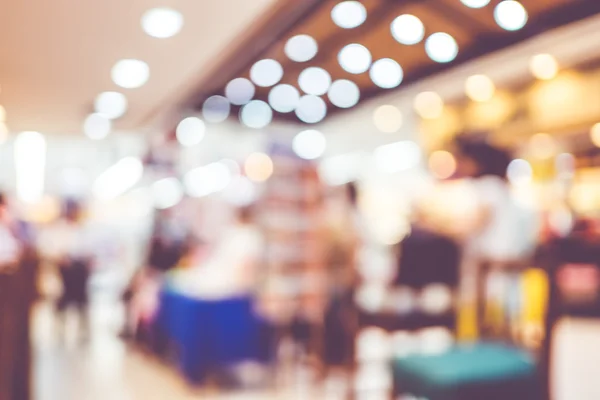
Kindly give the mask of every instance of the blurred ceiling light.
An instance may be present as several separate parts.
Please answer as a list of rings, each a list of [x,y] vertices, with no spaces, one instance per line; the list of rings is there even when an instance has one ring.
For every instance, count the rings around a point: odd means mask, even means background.
[[[419,94],[415,97],[414,108],[421,118],[426,119],[437,119],[442,115],[444,107],[444,103],[441,97],[437,93],[429,91],[430,92],[423,92]]]
[[[245,78],[236,78],[228,83],[225,89],[225,95],[232,104],[237,105],[244,105],[251,101],[254,96],[255,92],[255,87],[253,83],[249,80]]]
[[[263,182],[269,179],[273,173],[274,168],[272,159],[266,154],[262,153],[251,153],[247,158],[245,162],[244,169],[247,177],[251,180],[255,182]]]
[[[375,110],[373,117],[374,123],[378,130],[385,133],[394,133],[398,131],[401,127],[403,123],[403,118],[402,114],[400,110],[394,106],[390,105],[382,105]]]
[[[469,77],[466,81],[465,86],[465,91],[467,96],[472,100],[476,102],[486,102],[492,99],[494,95],[495,91],[495,86],[493,82],[490,78],[485,75],[474,75]]]
[[[590,138],[592,142],[596,147],[600,147],[600,123],[595,123],[592,127],[590,131]]]
[[[98,199],[109,200],[114,199],[123,194],[133,187],[139,182],[143,175],[144,169],[142,162],[138,158],[132,157],[127,157],[120,160],[105,171],[95,180],[93,187],[93,193]]]
[[[558,149],[558,146],[554,138],[548,134],[544,133],[538,133],[531,137],[529,145],[531,150],[531,154],[536,158],[541,159],[546,159],[551,158],[555,156]]]
[[[397,87],[403,81],[403,71],[400,65],[395,60],[388,58],[384,58],[374,62],[370,70],[370,76],[372,81],[378,86],[384,89],[389,89]]]
[[[292,148],[296,155],[303,159],[312,160],[319,158],[324,154],[327,144],[325,136],[320,131],[314,130],[307,130],[299,133],[293,138]]]
[[[27,131],[19,133],[15,140],[14,149],[16,180],[16,190],[18,198],[23,201],[29,203],[33,203],[41,199],[44,193],[44,189],[46,158],[46,141],[43,135],[38,132]]]
[[[528,184],[532,181],[533,175],[533,170],[530,164],[526,160],[520,159],[514,159],[509,165],[507,171],[507,176],[509,180],[513,185],[520,186]]]
[[[559,66],[557,61],[552,55],[548,54],[539,54],[532,57],[530,61],[530,70],[534,77],[541,80],[550,80],[554,78],[558,74]]]
[[[429,57],[434,61],[440,63],[447,63],[453,61],[458,54],[459,49],[456,40],[449,34],[442,32],[437,32],[428,37],[425,44],[425,50]]]
[[[109,119],[116,119],[122,117],[127,110],[128,106],[127,98],[121,93],[110,91],[101,93],[96,98],[94,104],[95,112],[103,115]]]
[[[240,207],[247,206],[254,202],[257,198],[258,193],[255,184],[246,177],[242,176],[236,176],[231,182],[224,191],[223,194],[225,201],[232,205]]]
[[[486,6],[490,3],[491,0],[461,0],[462,3],[466,6],[470,8],[482,8]]]
[[[372,60],[371,54],[365,46],[354,43],[345,46],[338,54],[338,61],[341,67],[347,72],[353,74],[360,74],[366,72],[370,67]]]
[[[113,67],[111,71],[111,76],[114,83],[119,86],[124,88],[131,89],[138,88],[144,85],[148,80],[150,76],[150,70],[148,64],[140,60],[132,59],[124,59],[117,62]]]
[[[318,52],[318,45],[316,41],[312,36],[304,34],[297,35],[289,39],[286,43],[284,50],[289,59],[296,62],[306,62],[314,58]]]
[[[327,93],[331,84],[331,76],[325,69],[318,67],[309,67],[302,71],[299,76],[298,81],[299,87],[307,94],[319,96]]]
[[[0,105],[0,122],[6,122],[6,116],[7,118],[6,111],[5,107]]]
[[[192,197],[202,197],[219,192],[227,187],[233,178],[230,170],[227,165],[217,162],[208,165],[196,168],[188,172],[184,177],[184,186],[187,194]]]
[[[350,108],[356,105],[360,99],[360,90],[354,82],[345,79],[335,80],[331,86],[328,93],[328,97],[332,104],[340,108]]]
[[[111,120],[107,118],[104,114],[92,113],[85,119],[83,128],[85,135],[89,138],[93,140],[100,140],[106,138],[110,134],[112,127]]]
[[[182,146],[189,147],[194,146],[200,143],[204,137],[206,130],[206,126],[204,122],[200,118],[194,117],[188,117],[180,121],[176,129],[176,136],[178,141]]]
[[[522,29],[526,24],[528,20],[528,15],[527,11],[520,2],[513,0],[506,0],[499,3],[496,7],[494,13],[495,20],[500,27],[508,31],[514,31]]]
[[[323,120],[327,113],[327,107],[325,101],[321,98],[317,96],[311,95],[306,95],[301,97],[295,112],[298,118],[302,121],[306,123],[317,123]]]
[[[404,45],[413,45],[422,41],[425,34],[425,28],[421,20],[414,15],[404,14],[395,18],[391,24],[391,33],[395,40]]]
[[[298,105],[300,99],[300,95],[298,90],[294,86],[287,84],[279,84],[271,89],[268,100],[271,107],[276,111],[283,113],[288,113],[294,111]]]
[[[364,23],[367,17],[367,11],[363,4],[358,1],[344,1],[334,6],[331,12],[331,17],[336,25],[344,29],[352,29],[357,27]]]
[[[408,170],[419,165],[421,158],[421,151],[418,145],[411,141],[400,141],[376,148],[374,153],[375,161],[378,170],[384,173],[393,173]]]
[[[5,122],[0,122],[0,145],[7,141],[9,133],[9,130]]]
[[[184,195],[182,186],[180,182],[177,178],[171,177],[169,178],[165,178],[157,181],[152,184],[151,188],[154,207],[162,210],[170,208],[180,203]]]
[[[429,158],[429,168],[432,174],[438,179],[447,179],[454,175],[456,171],[457,166],[455,158],[450,152],[440,150],[432,153]]]
[[[266,102],[259,100],[252,100],[240,110],[240,119],[243,124],[251,128],[258,129],[266,127],[272,120],[273,114],[272,110]]]
[[[228,99],[222,96],[218,95],[214,95],[205,100],[203,106],[202,111],[204,119],[208,122],[213,123],[219,123],[225,121],[229,117],[230,113],[231,107],[230,103]]]
[[[162,7],[148,10],[142,16],[141,22],[143,30],[150,36],[157,38],[168,38],[174,36],[180,32],[184,22],[182,14],[176,10],[170,8]]]
[[[278,83],[283,78],[283,68],[279,62],[272,59],[264,59],[257,62],[251,67],[250,74],[250,78],[257,86],[264,87],[269,87]]]

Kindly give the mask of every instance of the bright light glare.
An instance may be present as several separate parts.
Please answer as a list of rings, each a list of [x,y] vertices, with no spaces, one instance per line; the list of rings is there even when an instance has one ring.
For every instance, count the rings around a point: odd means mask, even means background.
[[[299,92],[294,86],[287,84],[281,84],[274,87],[270,91],[268,100],[271,107],[276,111],[283,113],[287,113],[291,112],[295,110],[299,102],[300,96]]]
[[[400,110],[394,106],[390,105],[382,105],[375,110],[373,117],[375,126],[382,132],[387,133],[394,133],[398,131],[401,127],[403,123],[403,118],[402,114]]]
[[[421,118],[426,119],[434,119],[438,118],[442,115],[444,107],[444,103],[441,97],[437,93],[433,92],[422,92],[415,97],[414,108]]]
[[[322,156],[326,149],[327,144],[325,136],[320,131],[314,130],[307,130],[297,134],[293,140],[292,146],[295,153],[301,158],[308,160],[313,160]]]
[[[505,0],[497,5],[494,12],[494,16],[497,23],[500,27],[508,31],[514,31],[522,29],[526,24],[528,20],[528,15],[527,11],[522,4],[514,0]]]
[[[344,29],[352,29],[357,27],[364,23],[367,17],[367,11],[363,4],[358,1],[344,1],[334,6],[331,12],[331,17],[336,25]]]
[[[533,56],[530,62],[530,70],[534,77],[541,80],[550,80],[554,78],[558,74],[559,66],[557,61],[552,55],[548,54],[539,54],[534,56]]]
[[[240,119],[243,124],[251,128],[258,129],[264,128],[271,122],[273,114],[272,110],[266,102],[259,100],[253,100],[247,104],[241,109],[240,114]]]
[[[299,76],[298,81],[299,86],[305,93],[318,96],[326,94],[331,84],[331,76],[327,71],[319,67],[309,67],[302,71]]]
[[[491,0],[461,0],[461,1],[464,5],[468,7],[477,9],[478,8],[482,8],[486,6],[490,3]]]
[[[257,62],[253,65],[250,71],[250,77],[253,82],[258,86],[264,87],[268,87],[272,86],[276,84],[282,79],[283,75],[283,69],[280,63],[275,60],[271,59],[265,59]]]
[[[93,187],[93,192],[96,197],[103,200],[111,200],[116,198],[123,194],[133,187],[139,182],[143,175],[144,169],[142,162],[138,158],[132,157],[127,157],[122,159],[102,173],[95,181]]]
[[[150,76],[150,70],[148,64],[140,60],[132,59],[124,59],[117,62],[113,67],[111,71],[111,76],[114,83],[121,87],[131,89],[138,88],[144,85],[148,80]]]
[[[360,90],[354,82],[345,79],[335,80],[331,86],[328,93],[328,97],[332,104],[340,108],[350,108],[356,105],[360,99]]]
[[[154,183],[151,188],[152,192],[152,196],[155,208],[160,209],[168,209],[180,203],[183,198],[183,189],[181,184],[177,178],[171,177],[159,180]]]
[[[244,169],[247,177],[251,180],[255,182],[263,182],[269,179],[273,173],[274,168],[272,159],[266,154],[262,153],[251,153],[247,158],[245,162]]]
[[[199,144],[205,136],[206,126],[204,122],[200,119],[196,117],[187,117],[181,121],[178,125],[176,129],[176,135],[177,139],[182,146],[189,147]]]
[[[406,15],[401,15],[394,19],[391,25],[391,32],[396,41],[405,45],[413,45],[422,41],[425,34],[425,27],[420,19],[413,15],[405,14]]]
[[[202,197],[219,192],[227,187],[233,178],[229,167],[225,163],[217,162],[191,170],[184,176],[184,185],[186,193],[192,197]]]
[[[44,136],[37,132],[31,132],[29,131],[18,134],[15,140],[14,149],[16,180],[16,189],[18,198],[24,202],[33,203],[40,200],[44,193],[45,170],[46,160],[46,142]]]
[[[89,138],[93,140],[99,140],[103,139],[108,136],[112,128],[112,124],[110,120],[103,114],[93,113],[95,114],[91,114],[85,119],[83,128],[85,135]]]
[[[284,50],[286,54],[292,61],[299,62],[305,62],[310,60],[314,58],[318,51],[318,44],[314,38],[306,34],[302,34],[293,37],[288,40],[285,46]]]
[[[402,141],[378,147],[374,152],[375,162],[378,170],[384,173],[393,173],[408,170],[417,166],[418,166],[421,160],[421,151],[418,145],[411,141]]]
[[[217,123],[225,121],[229,116],[231,107],[229,101],[224,96],[215,95],[210,97],[204,102],[202,110],[204,118],[207,122],[213,123]]]
[[[521,159],[514,159],[509,165],[507,171],[507,176],[509,180],[513,185],[520,186],[530,184],[533,178],[533,170],[531,166],[528,161]]]
[[[357,180],[362,172],[367,155],[362,152],[355,152],[326,158],[319,164],[319,173],[321,177],[327,184],[332,186],[341,185]]]
[[[232,104],[237,105],[244,105],[248,103],[254,96],[256,90],[254,84],[249,80],[245,78],[236,78],[228,83],[225,89],[225,95]]]
[[[124,115],[127,110],[128,104],[127,98],[121,93],[117,92],[103,92],[98,95],[95,100],[94,104],[95,108],[95,112],[103,115],[107,118],[111,119],[115,119],[119,118]]]
[[[440,63],[447,63],[453,61],[458,54],[458,45],[455,39],[449,34],[442,32],[437,32],[428,37],[425,44],[425,50],[429,57],[434,61]]]
[[[465,91],[468,97],[472,100],[476,102],[486,102],[492,99],[494,95],[495,91],[495,86],[493,82],[490,78],[485,75],[474,75],[469,77],[466,81],[465,86]]]
[[[181,13],[173,9],[164,7],[166,8],[157,8],[151,9],[144,13],[141,20],[143,30],[150,36],[157,38],[168,38],[174,36],[180,32],[183,26],[183,17]]]
[[[317,123],[323,120],[327,113],[327,107],[325,101],[321,98],[317,96],[311,95],[306,95],[301,98],[295,111],[298,118],[302,121],[306,123]]]
[[[365,46],[354,43],[346,46],[338,53],[338,61],[341,67],[347,72],[354,74],[360,74],[366,72],[370,67],[372,60],[371,54]]]
[[[403,71],[400,65],[395,60],[386,58],[375,61],[370,70],[370,76],[373,82],[378,86],[385,89],[395,88],[403,81]]]
[[[429,168],[431,173],[438,179],[447,179],[454,175],[456,171],[457,166],[455,158],[450,152],[446,151],[439,150],[432,153],[429,158]]]

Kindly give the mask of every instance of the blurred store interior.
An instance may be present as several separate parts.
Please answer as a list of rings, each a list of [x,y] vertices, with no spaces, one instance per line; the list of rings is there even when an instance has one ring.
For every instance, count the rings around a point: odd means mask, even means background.
[[[600,4],[599,0],[248,0],[0,1],[0,284],[0,400],[201,399],[600,400],[600,382],[590,379],[600,359]]]

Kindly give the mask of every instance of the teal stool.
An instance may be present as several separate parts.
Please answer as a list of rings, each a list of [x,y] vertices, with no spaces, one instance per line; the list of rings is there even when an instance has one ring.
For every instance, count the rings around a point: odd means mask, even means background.
[[[463,345],[457,346],[444,354],[432,356],[413,356],[395,360],[393,364],[395,390],[397,394],[409,394],[429,400],[538,400],[540,396],[540,386],[534,361],[526,353],[510,347],[499,344],[481,344]]]

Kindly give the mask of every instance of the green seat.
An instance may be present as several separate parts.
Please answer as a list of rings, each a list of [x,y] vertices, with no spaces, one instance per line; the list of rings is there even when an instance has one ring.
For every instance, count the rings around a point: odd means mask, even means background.
[[[540,387],[537,376],[534,360],[526,353],[501,344],[481,343],[468,345],[460,345],[441,355],[429,356],[412,356],[395,360],[393,365],[395,386],[398,393],[409,394],[432,400],[535,400],[539,398]]]

